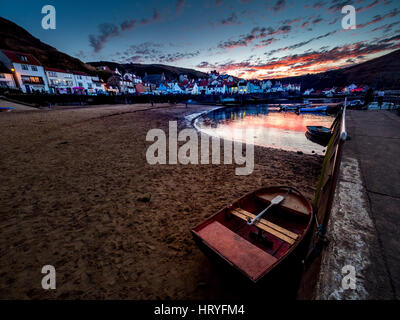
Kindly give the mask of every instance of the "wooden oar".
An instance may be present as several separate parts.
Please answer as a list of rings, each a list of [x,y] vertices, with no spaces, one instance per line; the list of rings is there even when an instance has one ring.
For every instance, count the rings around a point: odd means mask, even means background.
[[[247,223],[248,225],[252,225],[256,222],[260,220],[265,213],[272,207],[276,205],[278,205],[284,201],[286,197],[279,195],[272,199],[270,205],[256,216],[256,217],[252,219],[248,218]]]

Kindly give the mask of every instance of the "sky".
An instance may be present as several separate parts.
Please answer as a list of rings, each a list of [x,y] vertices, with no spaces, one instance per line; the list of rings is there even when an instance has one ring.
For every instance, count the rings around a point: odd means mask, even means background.
[[[137,1],[73,0],[43,1],[39,0],[13,1],[0,0],[0,16],[13,21],[44,42],[85,62],[104,60],[122,63],[157,63],[197,69],[206,72],[213,70],[248,79],[261,79],[278,78],[327,71],[365,61],[388,53],[400,48],[400,0],[335,0],[331,1],[319,0],[300,1],[296,0],[155,0]],[[41,25],[43,5],[52,4],[56,10],[56,30],[44,30]],[[346,31],[342,26],[342,7],[350,4],[356,8],[356,29]]]

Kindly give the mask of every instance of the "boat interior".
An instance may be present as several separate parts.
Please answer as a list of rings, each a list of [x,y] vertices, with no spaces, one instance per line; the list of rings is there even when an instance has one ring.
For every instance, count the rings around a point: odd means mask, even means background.
[[[265,191],[261,190],[245,196],[230,206],[222,210],[193,230],[209,247],[238,268],[254,281],[262,276],[294,246],[295,246],[308,228],[312,217],[312,209],[308,201],[296,192],[292,191],[288,193],[286,189],[278,189]],[[285,196],[285,200],[280,205],[271,207],[260,220],[248,226],[248,218],[252,219],[263,210],[268,207],[272,199],[279,195]]]

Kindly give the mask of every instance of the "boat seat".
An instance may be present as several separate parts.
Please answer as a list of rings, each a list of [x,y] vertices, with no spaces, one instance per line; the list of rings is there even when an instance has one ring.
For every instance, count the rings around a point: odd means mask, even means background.
[[[254,281],[256,281],[268,270],[273,266],[278,259],[259,248],[226,227],[217,221],[214,221],[199,231],[198,232],[199,236],[213,249],[221,256],[231,264],[232,264],[244,273]]]
[[[280,204],[280,207],[293,213],[303,216],[310,216],[310,212],[309,209],[306,204],[302,202],[299,198],[290,194],[286,197],[286,198],[283,203]],[[274,198],[279,195],[284,196],[285,196],[285,192],[278,192],[274,193],[262,194],[263,193],[256,194],[256,197],[260,200],[268,204],[270,204],[273,198]]]
[[[265,231],[286,242],[290,244],[290,245],[294,244],[297,239],[298,239],[299,235],[293,232],[275,224],[265,219],[261,219],[253,224],[253,225]],[[232,214],[241,219],[247,221],[248,218],[253,219],[257,216],[247,211],[240,208],[237,208],[230,211]]]

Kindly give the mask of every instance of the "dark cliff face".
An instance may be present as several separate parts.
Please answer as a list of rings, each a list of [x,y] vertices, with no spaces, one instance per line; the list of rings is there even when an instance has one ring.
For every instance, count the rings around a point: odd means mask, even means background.
[[[92,73],[93,68],[87,65],[78,59],[72,57],[59,51],[56,49],[42,42],[33,36],[27,31],[9,20],[0,17],[0,49],[5,49],[33,54],[41,63],[43,65],[47,67],[58,68],[66,70],[73,70]]]

